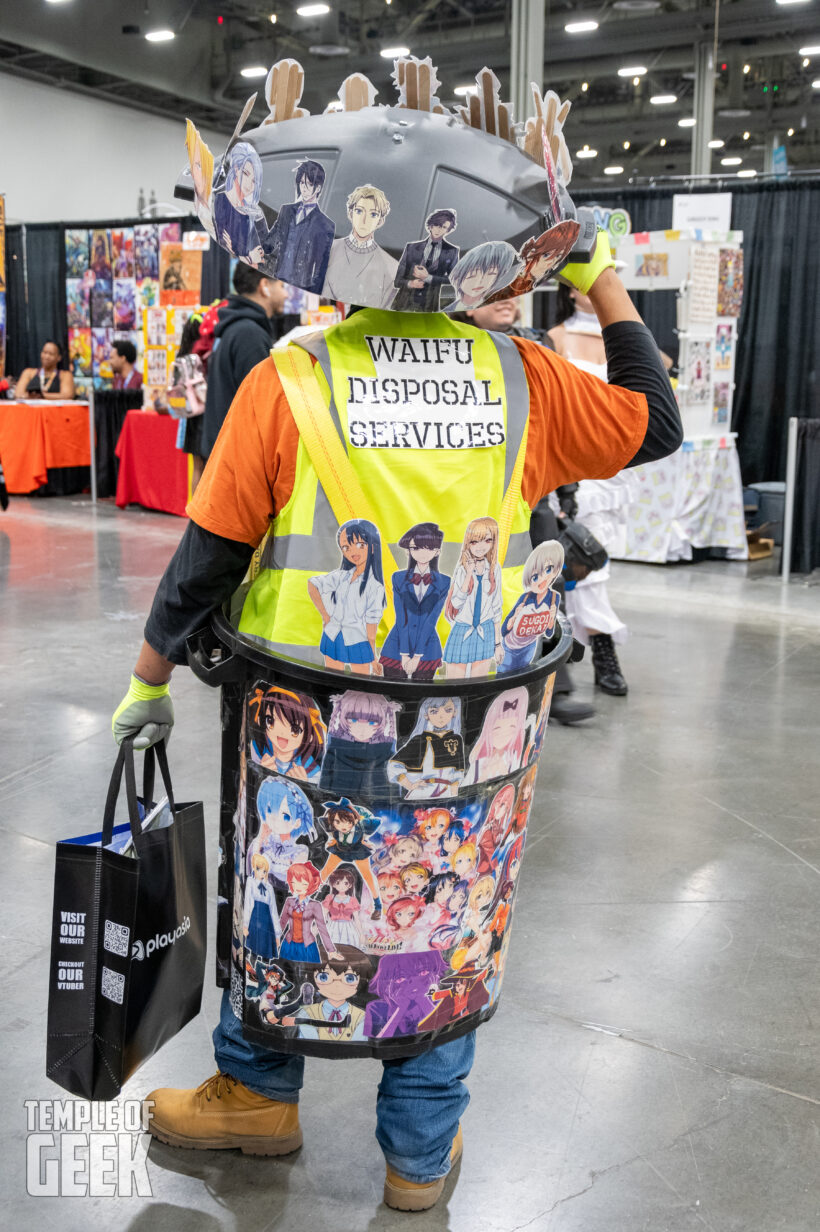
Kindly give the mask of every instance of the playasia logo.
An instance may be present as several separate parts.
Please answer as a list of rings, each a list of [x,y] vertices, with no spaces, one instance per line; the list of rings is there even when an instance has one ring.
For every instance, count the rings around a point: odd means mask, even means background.
[[[154,937],[145,942],[139,939],[135,940],[132,949],[132,959],[139,961],[149,958],[157,951],[169,947],[188,932],[191,926],[190,918],[186,916],[176,929],[162,934],[157,933]]]
[[[405,338],[365,336],[376,376],[347,376],[347,412],[349,441],[356,448],[460,450],[498,446],[505,441],[504,409],[497,380],[477,378],[473,354],[474,338]]]

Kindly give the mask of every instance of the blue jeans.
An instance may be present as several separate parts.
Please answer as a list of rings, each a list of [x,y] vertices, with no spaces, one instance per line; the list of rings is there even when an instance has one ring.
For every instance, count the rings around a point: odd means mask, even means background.
[[[390,1167],[407,1180],[426,1184],[448,1174],[450,1149],[461,1117],[470,1101],[465,1081],[473,1064],[475,1049],[475,1031],[418,1056],[383,1062],[383,1072],[377,1095],[377,1140]],[[303,1083],[305,1058],[299,1055],[278,1053],[244,1039],[241,1024],[232,1011],[228,989],[223,994],[220,1021],[213,1034],[216,1061],[219,1070],[232,1076],[253,1091],[268,1098],[287,1103],[297,1103]]]

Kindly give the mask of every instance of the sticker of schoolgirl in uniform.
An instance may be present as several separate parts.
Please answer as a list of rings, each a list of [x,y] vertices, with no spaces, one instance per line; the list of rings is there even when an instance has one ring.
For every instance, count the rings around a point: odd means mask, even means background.
[[[399,546],[407,551],[408,561],[406,569],[393,574],[392,580],[396,619],[381,648],[380,659],[383,675],[389,679],[431,681],[441,663],[442,649],[436,626],[446,599],[451,578],[439,571],[439,557],[445,534],[436,523],[426,522],[411,527],[399,540]]]
[[[317,942],[321,942],[328,957],[340,958],[328,931],[322,903],[311,897],[321,884],[321,873],[310,861],[292,864],[287,871],[287,883],[290,893],[284,904],[280,916],[281,936],[280,959],[300,963],[321,963],[321,956]]]
[[[331,891],[323,901],[329,932],[334,943],[340,949],[344,946],[353,946],[360,950],[364,949],[364,938],[360,921],[361,911],[361,904],[355,893],[356,885],[356,875],[351,867],[342,865],[329,875],[327,881]]]
[[[261,161],[254,147],[248,143],[239,141],[232,147],[228,156],[227,177],[225,187],[213,195],[211,204],[214,226],[219,244],[227,249],[232,256],[238,257],[257,268],[264,260],[263,241],[267,236],[267,225],[258,203],[261,195],[263,174]]]
[[[329,958],[314,971],[312,976],[319,999],[303,1005],[296,1014],[283,1017],[282,1026],[298,1026],[298,1038],[343,1043],[365,1040],[365,1010],[351,1003],[362,985],[367,983],[372,971],[372,961],[358,950],[342,944],[337,955]]]
[[[377,974],[371,979],[368,991],[376,995],[378,999],[368,1004],[365,1016],[365,1035],[369,1038],[389,1038],[413,1034],[420,1020],[428,1015],[434,1007],[428,992],[446,974],[448,967],[440,952],[429,952],[389,953],[380,958]]]
[[[514,248],[505,241],[488,241],[473,248],[463,255],[450,272],[449,279],[455,291],[456,299],[445,308],[446,312],[471,310],[480,306],[496,291],[507,286],[521,271],[522,263]]]
[[[459,248],[449,242],[447,237],[456,229],[457,215],[455,209],[443,208],[432,212],[425,221],[426,238],[409,243],[404,248],[394,279],[397,290],[391,306],[394,311],[410,311],[439,312],[442,289],[446,290],[449,277],[459,258]]]
[[[394,279],[399,263],[376,243],[375,233],[384,223],[390,210],[390,203],[382,190],[372,185],[366,184],[355,188],[347,198],[347,214],[351,224],[351,233],[333,240],[322,293],[322,297],[348,304],[366,304],[372,307],[388,308],[395,293]]]
[[[485,676],[492,665],[500,663],[503,658],[503,646],[501,638],[502,601],[502,572],[498,560],[498,524],[492,517],[479,517],[471,521],[466,529],[458,564],[454,572],[444,611],[452,627],[443,651],[446,677]]]
[[[379,919],[381,915],[381,904],[378,884],[370,863],[373,847],[364,840],[378,830],[381,820],[362,808],[355,807],[344,797],[338,801],[325,803],[321,823],[329,837],[326,846],[327,858],[321,870],[321,881],[326,882],[332,872],[342,864],[351,864],[357,869],[370,892],[374,903],[371,919]]]
[[[252,760],[263,767],[295,779],[313,782],[319,779],[326,737],[326,729],[315,702],[306,696],[284,688],[257,685],[248,702]]]
[[[217,239],[212,212],[211,203],[214,163],[214,156],[196,128],[190,120],[186,119],[186,145],[194,192],[194,204],[197,215],[203,226],[212,238]]]
[[[264,959],[272,959],[277,956],[280,931],[273,891],[268,879],[271,864],[265,855],[256,852],[251,859],[252,876],[247,879],[245,888],[243,930],[246,949]]]
[[[469,756],[469,762],[463,785],[471,785],[513,773],[521,767],[527,723],[528,694],[526,688],[520,686],[497,695],[490,704],[486,712],[481,732]]]
[[[324,167],[314,160],[305,159],[297,167],[294,174],[296,195],[295,201],[283,204],[265,242],[268,267],[275,264],[274,277],[318,295],[322,294],[335,233],[335,223],[320,209],[319,200],[325,184],[326,174]]]
[[[487,816],[478,838],[479,861],[477,871],[478,876],[493,872],[496,868],[508,829],[515,801],[515,788],[513,784],[505,784],[495,795],[489,807]]]
[[[561,573],[564,562],[564,549],[557,540],[548,540],[537,545],[526,559],[523,575],[523,591],[504,620],[501,628],[504,656],[497,669],[499,674],[521,670],[533,663],[539,639],[553,630],[560,599],[551,585]]]
[[[387,766],[396,749],[396,714],[401,705],[381,695],[347,689],[343,694],[331,697],[332,709],[319,783],[323,790],[340,795],[388,793],[389,789]]]
[[[318,837],[311,806],[301,789],[287,779],[267,778],[260,784],[256,797],[256,807],[261,829],[248,848],[248,875],[252,870],[252,861],[255,854],[259,853],[268,858],[273,885],[282,890],[287,887],[287,872],[293,861],[302,861],[307,857],[310,843]]]
[[[463,738],[461,734],[461,699],[453,697],[425,698],[421,703],[416,723],[407,741],[396,753],[387,768],[388,778],[404,788],[407,800],[432,799],[455,796],[466,766]]]
[[[337,540],[342,556],[340,567],[326,574],[314,576],[308,581],[308,592],[321,617],[323,628],[319,649],[323,655],[326,667],[343,671],[347,665],[354,674],[371,674],[375,665],[379,672],[375,646],[376,634],[385,606],[385,592],[382,569],[381,540],[375,524],[363,519],[346,521],[337,531]]]

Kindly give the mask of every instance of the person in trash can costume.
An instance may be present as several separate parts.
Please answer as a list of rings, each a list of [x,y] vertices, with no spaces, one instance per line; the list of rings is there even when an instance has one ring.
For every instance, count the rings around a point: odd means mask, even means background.
[[[302,340],[347,432],[345,448],[388,542],[399,543],[399,527],[435,523],[449,543],[460,544],[464,529],[497,518],[514,455],[523,454],[520,490],[501,576],[505,613],[511,608],[529,549],[529,513],[549,491],[582,478],[601,478],[672,453],[682,442],[680,416],[657,348],[616,275],[607,237],[593,235],[581,262],[559,245],[554,272],[589,296],[601,325],[608,361],[608,384],[577,369],[539,345],[450,320],[446,306],[495,296],[521,274],[523,244],[576,215],[565,188],[572,169],[562,132],[568,106],[532,87],[537,113],[522,130],[497,96],[498,81],[487,68],[477,77],[479,103],[452,117],[437,100],[435,71],[429,61],[408,58],[395,63],[398,106],[375,107],[373,85],[356,73],[339,89],[343,112],[310,118],[298,105],[303,70],[291,60],[273,66],[266,88],[271,114],[263,127],[244,135],[260,152],[267,187],[266,151],[289,145],[297,157],[270,161],[270,206],[290,200],[284,172],[338,139],[339,161],[323,185],[322,208],[340,236],[348,233],[347,198],[360,183],[377,187],[394,206],[379,233],[379,245],[397,259],[409,244],[420,250],[409,285],[420,292],[437,276],[442,254],[426,238],[425,226],[434,210],[451,210],[459,221],[446,242],[459,245],[461,274],[437,299],[443,311],[428,312],[425,294],[419,294],[420,311],[385,311],[382,286],[369,286],[364,261],[355,308],[342,323]],[[175,666],[186,662],[185,640],[237,591],[262,540],[276,545],[245,598],[238,631],[250,640],[321,666],[316,609],[304,579],[339,567],[340,554],[370,586],[371,598],[354,610],[334,643],[349,657],[347,682],[355,671],[379,674],[378,654],[387,629],[373,637],[382,579],[366,571],[372,531],[345,532],[324,501],[272,358],[252,369],[233,402],[188,513],[191,520],[157,590],[128,692],[113,717],[115,740],[131,735],[139,749],[167,736],[174,721],[168,681]],[[288,1154],[303,1143],[297,1108],[305,1056],[268,1049],[246,1039],[226,989],[214,1040],[218,1072],[194,1090],[154,1090],[151,1134],[172,1145],[270,1155]],[[377,1096],[377,1139],[386,1159],[385,1203],[399,1210],[425,1210],[436,1202],[462,1149],[460,1119],[466,1108],[476,1032],[472,1031],[419,1054],[385,1062]],[[506,183],[527,184],[530,204],[540,192],[544,211],[508,210],[515,233],[495,235],[481,211]],[[461,152],[488,165],[484,197],[475,170],[461,181],[460,199],[430,199],[435,177],[419,164],[423,157],[457,169]],[[459,675],[477,661],[499,663],[503,645],[486,645],[494,626],[476,614],[471,629],[482,630],[482,649],[458,653]],[[459,378],[468,367],[472,394],[468,409],[452,412],[446,378]],[[336,956],[328,969],[341,988],[356,986],[361,973]],[[403,419],[373,401],[404,389]],[[290,210],[293,234],[310,219],[310,204]],[[270,244],[266,274],[289,256]],[[403,355],[408,365],[404,382],[397,364]],[[216,172],[214,198],[224,189]]]

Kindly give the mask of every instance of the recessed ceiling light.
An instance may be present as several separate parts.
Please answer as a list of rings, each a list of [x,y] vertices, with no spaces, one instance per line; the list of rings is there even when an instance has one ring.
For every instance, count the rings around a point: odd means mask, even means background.
[[[812,88],[815,89],[820,89],[820,79],[819,79],[812,81]]]
[[[800,48],[798,54],[804,57],[810,57],[814,55],[820,55],[820,45],[811,45]]]
[[[300,6],[296,10],[297,15],[303,17],[321,16],[330,12],[330,7],[325,4],[318,3]]]
[[[757,172],[753,169],[744,169],[737,172],[737,176],[740,178],[751,178],[756,176]]]
[[[788,137],[792,137],[793,136],[795,131],[794,128],[789,128],[787,131],[787,135]]]
[[[708,147],[711,149],[722,149],[725,145],[725,141],[721,139],[714,138],[708,142]]]
[[[277,22],[277,15],[276,13],[272,13],[271,15],[270,13],[270,20],[271,24],[276,24]]]
[[[720,161],[722,166],[738,166],[743,162],[742,158],[738,156],[729,156],[721,159]]]
[[[617,70],[617,75],[620,77],[628,77],[641,76],[646,74],[647,70],[646,66],[639,65],[623,67]]]
[[[678,126],[684,128],[694,127],[696,123],[695,117],[682,117],[678,122]]]
[[[581,149],[576,152],[576,158],[581,159],[589,159],[597,157],[598,151],[589,147],[587,144]]]
[[[159,29],[146,33],[145,37],[147,41],[154,42],[163,42],[175,39],[175,34],[172,30],[166,29]]]
[[[776,0],[777,4],[782,6],[800,3],[806,3],[808,0]]]
[[[623,142],[623,149],[625,150],[629,150],[631,145],[631,143],[628,139]]]
[[[572,34],[579,34],[593,31],[599,28],[599,23],[591,19],[589,20],[584,20],[567,23],[564,28],[567,33]]]
[[[677,100],[677,96],[674,94],[658,94],[650,97],[650,103],[653,105],[669,105],[674,104]]]
[[[240,75],[244,78],[254,78],[266,76],[268,72],[268,68],[263,65],[253,65],[245,67],[241,70]]]
[[[460,96],[466,97],[472,95],[477,94],[477,89],[476,85],[462,85],[454,89],[454,94]]]
[[[612,165],[604,168],[604,174],[611,176],[622,174],[624,170],[623,166],[617,165]]]
[[[743,140],[749,140],[750,136],[750,132],[748,130],[743,132]]]
[[[667,139],[665,138],[661,138],[659,144],[661,147],[665,147],[667,143]]]
[[[63,3],[66,1],[64,0],[47,0],[48,3],[55,4]]]
[[[751,70],[751,65],[747,63],[743,65],[743,70],[744,74],[748,74]]]
[[[404,46],[397,46],[399,47],[385,48],[381,49],[380,53],[381,57],[389,59],[396,58],[400,58],[410,54],[409,48]]]
[[[646,12],[655,10],[661,6],[661,0],[615,0],[613,7],[617,10],[631,12]]]
[[[808,67],[810,63],[810,59],[808,57],[804,57],[802,61],[802,67]]]
[[[581,83],[581,91],[583,92],[587,92],[589,88],[589,83],[585,81]]]

